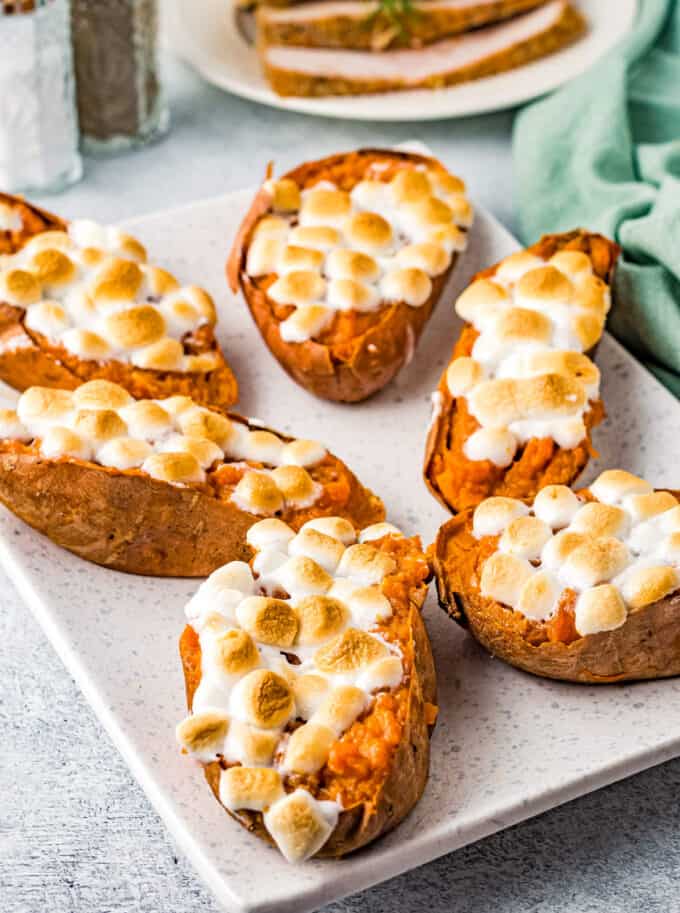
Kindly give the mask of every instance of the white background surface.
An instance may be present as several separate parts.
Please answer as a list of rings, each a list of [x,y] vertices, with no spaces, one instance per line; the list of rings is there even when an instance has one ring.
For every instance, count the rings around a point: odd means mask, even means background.
[[[5,583],[3,587],[2,716],[7,761],[1,769],[0,884],[5,911],[20,911],[214,911],[218,908],[173,847],[171,841],[30,616]],[[664,911],[680,906],[676,878],[680,857],[676,831],[680,765],[677,761],[450,856],[386,886],[334,907],[333,911],[396,910],[448,910],[559,913],[610,913],[614,909]],[[68,214],[114,219],[246,184],[267,158],[274,157],[284,165],[355,144],[396,142],[405,136],[398,128],[314,121],[252,106],[203,87],[181,68],[171,68],[171,85],[175,122],[174,133],[162,146],[105,164],[88,163],[87,181],[62,197],[42,201]],[[475,197],[510,222],[511,186],[508,137],[510,117],[505,114],[447,124],[425,125],[417,131],[453,167],[464,172]],[[453,756],[451,766],[465,767]]]

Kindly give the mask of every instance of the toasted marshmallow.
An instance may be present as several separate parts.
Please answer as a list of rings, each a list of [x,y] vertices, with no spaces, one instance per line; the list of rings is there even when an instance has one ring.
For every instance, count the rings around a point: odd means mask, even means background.
[[[197,328],[204,320],[196,308],[179,293],[162,301],[159,307],[160,312],[165,321],[164,332],[174,337],[181,337]]]
[[[303,467],[289,465],[291,466],[281,466],[274,469],[271,474],[273,480],[282,494],[287,506],[293,506],[299,508],[310,506],[318,499],[323,490],[322,486],[315,482]]]
[[[571,317],[570,326],[572,332],[578,341],[580,348],[584,351],[589,351],[594,348],[601,336],[604,328],[604,316],[596,314],[590,313],[581,314],[577,313]]]
[[[303,226],[329,226],[341,229],[350,211],[351,203],[349,194],[341,190],[333,190],[325,189],[312,189],[306,194],[300,210],[299,223]]]
[[[393,524],[386,522],[379,522],[364,528],[359,535],[359,542],[362,543],[374,541],[382,538],[388,535],[394,535],[399,537],[403,537],[403,532]]]
[[[179,484],[200,483],[204,481],[205,475],[195,457],[188,453],[153,453],[143,463],[142,470],[153,478],[166,482]]]
[[[626,606],[617,588],[610,584],[603,584],[587,589],[581,593],[576,603],[574,620],[576,629],[579,634],[583,636],[616,629],[625,623],[627,616]]]
[[[283,766],[286,771],[302,774],[315,774],[326,764],[331,747],[336,740],[336,735],[330,728],[313,723],[307,723],[293,732],[288,743],[283,761]]]
[[[297,643],[303,646],[322,644],[339,633],[347,623],[349,616],[348,608],[337,599],[322,595],[313,595],[305,597],[297,602],[295,608],[299,622],[299,627],[297,633]]]
[[[128,437],[120,437],[107,442],[97,450],[97,460],[101,465],[117,469],[122,471],[140,467],[154,450],[148,442]]]
[[[482,365],[470,357],[464,356],[454,359],[449,365],[446,372],[446,381],[448,390],[452,397],[464,396],[484,379],[484,373]]]
[[[42,292],[41,284],[36,275],[26,270],[20,269],[10,269],[0,274],[0,299],[14,306],[23,307],[36,303],[40,300]]]
[[[659,548],[659,558],[664,561],[668,561],[676,565],[680,565],[680,532],[675,532],[663,539]]]
[[[354,588],[345,598],[351,614],[353,625],[364,630],[372,628],[375,624],[388,620],[393,613],[392,606],[389,600],[382,592],[378,585],[373,585],[366,587]]]
[[[82,409],[76,412],[71,421],[72,428],[77,434],[93,444],[98,445],[110,440],[127,434],[128,429],[125,423],[115,411],[99,409],[92,410]]]
[[[131,435],[136,438],[152,441],[170,433],[173,429],[173,421],[168,412],[155,402],[150,400],[140,400],[123,407],[120,411],[120,415],[126,424]]]
[[[111,348],[107,341],[96,333],[89,330],[77,328],[72,328],[65,331],[62,335],[60,341],[67,351],[85,360],[95,359],[105,359],[111,355]]]
[[[283,495],[272,478],[264,472],[256,471],[247,471],[235,487],[230,499],[240,508],[256,515],[274,514],[282,509],[284,505]]]
[[[264,815],[264,825],[286,860],[291,863],[299,863],[309,858],[319,851],[331,835],[337,823],[339,808],[337,803],[317,801],[305,789],[298,789],[275,803]]]
[[[243,600],[236,609],[236,618],[241,627],[260,643],[276,646],[289,647],[294,643],[298,632],[298,618],[296,612],[286,601],[270,597],[250,596]]]
[[[364,211],[354,214],[347,219],[343,227],[344,233],[350,245],[357,250],[371,254],[379,254],[389,248],[393,240],[393,232],[390,223],[380,215],[374,212]]]
[[[640,609],[656,602],[673,592],[680,586],[680,578],[677,569],[666,566],[635,568],[624,575],[621,587],[622,597],[632,610]]]
[[[202,469],[207,470],[215,463],[224,459],[223,451],[215,443],[204,438],[176,434],[172,434],[158,445],[158,449],[162,452],[189,453],[195,457]]]
[[[677,500],[669,491],[659,491],[640,495],[632,495],[625,499],[624,504],[626,510],[631,516],[633,522],[638,523],[649,519],[674,508],[679,505]]]
[[[99,409],[116,411],[134,402],[133,397],[123,387],[105,380],[98,380],[88,381],[75,389],[71,395],[73,405],[79,409]]]
[[[300,306],[279,325],[279,331],[283,341],[295,343],[304,342],[317,336],[329,325],[333,318],[333,310],[320,305]]]
[[[29,264],[30,270],[36,277],[45,292],[52,294],[57,293],[75,279],[77,272],[77,268],[75,264],[67,254],[54,248],[48,248],[37,252],[32,258]]]
[[[596,365],[585,355],[579,352],[568,350],[544,350],[540,349],[522,353],[521,364],[521,371],[526,376],[551,373],[562,374],[580,382],[587,391],[589,398],[596,398],[599,389],[600,373]]]
[[[252,594],[254,587],[254,579],[249,565],[244,562],[235,561],[227,564],[213,572],[200,586],[186,607],[186,614],[193,624],[198,617],[207,611],[218,611],[230,620],[235,620],[235,609],[245,596]]]
[[[445,202],[452,214],[452,219],[457,226],[467,229],[472,226],[474,218],[474,212],[471,204],[463,194],[455,194],[447,196]]]
[[[403,302],[412,307],[421,307],[428,299],[432,291],[432,283],[427,273],[419,269],[407,268],[392,270],[385,275],[380,284],[380,290],[383,297],[386,301]]]
[[[351,190],[351,199],[356,208],[370,210],[383,210],[389,207],[392,202],[391,188],[389,184],[381,181],[367,179],[358,182]]]
[[[597,500],[605,504],[619,504],[628,496],[638,494],[650,494],[654,489],[648,482],[625,471],[615,469],[604,471],[590,486],[590,492]]]
[[[299,439],[288,442],[282,450],[279,458],[282,465],[291,465],[305,467],[315,466],[324,460],[327,455],[327,451],[319,442],[303,439]]]
[[[339,738],[364,711],[367,705],[367,698],[365,692],[356,686],[344,685],[333,689],[322,701],[309,721],[331,728]],[[379,660],[383,656],[374,658]]]
[[[516,605],[514,607],[526,617],[535,620],[545,620],[553,613],[560,595],[560,588],[553,576],[546,572],[540,570],[526,579],[520,589]]]
[[[435,226],[424,233],[423,241],[436,244],[442,247],[451,255],[465,251],[468,241],[467,233],[457,226],[452,223]]]
[[[349,279],[336,279],[329,282],[327,300],[329,307],[336,310],[353,310],[361,312],[369,312],[377,309],[380,302],[379,294],[375,288],[360,281]]]
[[[39,303],[29,308],[24,321],[25,326],[50,338],[57,337],[70,326],[70,321],[63,307],[56,302],[47,300]]]
[[[333,675],[339,675],[356,672],[366,668],[374,662],[388,654],[387,649],[381,641],[366,632],[356,628],[348,628],[329,643],[319,648],[314,655],[315,664],[321,673]]]
[[[230,699],[230,706],[233,716],[242,721],[263,729],[277,729],[286,725],[293,715],[295,710],[293,694],[286,680],[281,676],[269,669],[255,669],[237,682],[232,691]]]
[[[220,802],[228,809],[232,811],[243,809],[263,812],[285,796],[280,774],[271,768],[261,767],[249,768],[241,766],[235,766],[222,771],[220,775],[219,788],[219,794]]]
[[[592,265],[589,257],[581,251],[569,250],[560,250],[550,258],[549,263],[563,273],[575,283],[579,283],[588,277],[592,276],[593,272]]]
[[[207,762],[214,760],[218,755],[222,753],[229,726],[229,719],[222,714],[207,712],[192,715],[183,720],[176,728],[176,738],[183,750],[195,757],[200,761]]]
[[[140,267],[133,261],[110,257],[97,273],[89,291],[93,299],[105,306],[111,303],[131,302],[136,299],[143,283],[144,275]]]
[[[336,229],[329,226],[298,226],[291,231],[290,236],[289,243],[315,249],[326,253],[336,247],[341,242],[341,233]]]
[[[196,406],[197,407],[184,409],[177,417],[177,424],[184,435],[202,438],[212,441],[223,450],[227,449],[234,432],[232,422],[225,416],[218,412],[209,409]],[[163,400],[160,405],[167,411],[167,401]]]
[[[285,240],[290,230],[290,226],[288,221],[278,216],[267,216],[259,220],[253,231],[253,241],[265,238],[274,238],[278,240]]]
[[[496,552],[489,557],[484,564],[481,575],[480,590],[482,596],[513,607],[518,601],[522,588],[535,572],[529,561],[501,552]]]
[[[337,570],[337,575],[341,577],[349,577],[359,585],[369,585],[382,582],[383,578],[396,570],[396,563],[393,558],[368,543],[364,543],[349,546],[343,554]]]
[[[506,429],[488,428],[480,428],[471,434],[465,441],[463,447],[463,454],[470,460],[475,461],[490,460],[495,466],[506,467],[512,463],[516,453],[518,445],[517,439],[513,433]]]
[[[7,440],[16,440],[26,442],[31,440],[33,436],[30,432],[20,420],[16,412],[12,410],[4,408],[0,410],[0,439]]]
[[[315,248],[308,248],[301,246],[290,244],[283,248],[279,256],[276,271],[281,275],[298,270],[306,270],[319,271],[323,265],[324,259],[324,254]]]
[[[82,460],[91,460],[92,452],[91,446],[81,437],[70,429],[56,425],[47,428],[42,437],[40,444],[41,453],[48,459],[57,459],[61,457],[70,457]]]
[[[181,370],[188,372],[207,373],[217,368],[220,363],[220,357],[217,352],[213,350],[196,355],[185,355],[182,360]]]
[[[450,224],[453,220],[453,211],[446,203],[435,197],[429,197],[407,204],[401,212],[400,217],[404,231],[416,240],[422,240],[424,235],[430,230],[440,225]]]
[[[463,194],[466,190],[466,186],[463,180],[456,176],[451,174],[444,169],[436,168],[430,168],[427,173],[429,180],[435,192],[442,195]]]
[[[74,399],[70,391],[35,386],[24,391],[19,398],[17,405],[17,414],[22,423],[30,428],[37,424],[45,422],[52,423],[67,423],[73,411]]]
[[[305,555],[313,559],[322,567],[331,574],[335,571],[344,551],[344,546],[336,539],[311,528],[301,530],[289,543],[288,549],[290,555]]]
[[[542,520],[553,529],[560,529],[569,526],[581,506],[581,502],[571,489],[563,485],[548,485],[541,489],[534,499],[533,508],[535,516]]]
[[[456,301],[455,308],[457,314],[464,320],[478,327],[479,320],[490,314],[495,315],[499,314],[503,308],[509,306],[510,298],[507,290],[491,279],[478,279],[466,288]]]
[[[570,280],[559,270],[552,266],[547,265],[538,267],[527,272],[518,280],[516,287],[516,301],[522,306],[529,308],[557,303],[569,302],[573,294],[574,288]]]
[[[547,542],[541,554],[541,561],[544,568],[555,572],[559,571],[563,564],[571,554],[576,549],[588,542],[588,538],[584,534],[572,531],[568,529],[563,529]]]
[[[272,209],[277,212],[291,213],[296,211],[300,208],[301,200],[300,188],[295,181],[289,178],[284,178],[277,180],[270,180],[265,183],[265,189],[272,195]]]
[[[552,536],[551,528],[543,521],[536,517],[524,516],[515,519],[504,529],[498,544],[499,551],[531,561],[539,559],[544,546]]]
[[[180,289],[179,281],[170,273],[165,269],[155,266],[143,266],[142,271],[146,281],[148,289],[152,296],[160,298]]]
[[[543,314],[535,310],[519,307],[510,307],[502,311],[498,316],[495,322],[495,334],[500,345],[505,346],[528,343],[538,343],[547,344],[551,338],[552,330],[552,322]]]
[[[484,381],[474,388],[468,398],[469,409],[482,426],[499,427],[526,420],[542,420],[572,415],[586,404],[585,392],[580,383],[559,374],[547,374],[536,377],[517,379],[503,378]]]
[[[326,263],[326,272],[330,279],[348,279],[368,283],[374,282],[380,274],[380,267],[374,258],[363,252],[342,248],[338,248],[331,251],[328,255]]]
[[[399,170],[389,184],[394,201],[399,204],[410,203],[417,203],[430,198],[431,194],[431,187],[427,175],[423,172],[411,167]]]
[[[527,251],[519,251],[514,254],[510,255],[499,263],[495,273],[495,277],[502,282],[511,284],[517,283],[524,275],[530,271],[545,265],[544,261],[535,255]]]
[[[404,268],[414,268],[422,271],[431,277],[438,276],[445,272],[451,261],[451,256],[444,246],[429,241],[406,246],[399,250],[396,256],[397,263]]]
[[[296,715],[305,721],[310,719],[317,711],[329,693],[330,687],[328,680],[324,677],[316,674],[304,674],[294,678],[293,689],[296,707]]]
[[[299,555],[291,557],[278,569],[276,577],[279,583],[291,596],[297,599],[310,595],[324,595],[331,586],[332,579],[322,567],[309,557]]]
[[[236,762],[241,764],[245,767],[267,767],[271,765],[279,738],[279,732],[275,730],[265,730],[254,727],[237,720],[231,720],[224,748],[224,756],[230,762]]]
[[[125,350],[152,344],[164,336],[166,328],[165,320],[158,310],[150,305],[140,305],[109,314],[105,321],[105,331],[107,339],[115,346]]]
[[[284,522],[276,518],[270,518],[260,521],[251,526],[246,535],[246,541],[252,548],[258,551],[274,548],[280,548],[287,550],[288,545],[295,536],[294,531]]]
[[[370,694],[378,690],[390,690],[395,688],[402,682],[404,674],[402,661],[396,656],[387,656],[370,665],[358,678],[358,686]]]
[[[477,538],[499,535],[514,519],[527,515],[529,511],[528,507],[523,502],[516,499],[501,497],[492,497],[483,501],[476,507],[473,517],[473,535]]]
[[[624,543],[612,536],[598,539],[588,540],[574,549],[565,560],[560,573],[560,577],[566,585],[580,591],[610,580],[622,571],[630,561],[630,555]]]
[[[312,529],[338,540],[345,546],[352,545],[356,540],[356,535],[353,525],[347,520],[340,517],[318,517],[308,521],[302,526],[301,531]]]
[[[629,522],[628,516],[625,511],[617,507],[596,502],[589,502],[580,507],[575,514],[569,528],[573,531],[580,532],[595,538],[611,536],[622,538],[628,530]]]
[[[603,280],[596,276],[590,276],[580,281],[572,300],[573,306],[583,310],[593,312],[600,320],[606,316],[611,306],[611,293],[609,288]]]

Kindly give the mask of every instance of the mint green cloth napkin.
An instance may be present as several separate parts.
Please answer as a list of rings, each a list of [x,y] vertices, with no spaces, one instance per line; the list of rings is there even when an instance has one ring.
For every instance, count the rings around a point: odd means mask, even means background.
[[[541,234],[583,227],[614,237],[624,249],[615,278],[615,302],[607,328],[654,372],[676,395],[680,397],[680,0],[641,0],[638,17],[631,35],[583,76],[519,113],[514,126],[514,158],[521,233],[525,244],[533,243]]]

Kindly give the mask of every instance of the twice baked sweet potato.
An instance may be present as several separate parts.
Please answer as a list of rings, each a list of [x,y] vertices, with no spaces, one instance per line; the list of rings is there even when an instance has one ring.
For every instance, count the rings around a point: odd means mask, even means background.
[[[420,335],[435,306],[458,255],[466,246],[466,232],[473,215],[462,184],[434,159],[398,151],[365,149],[303,164],[276,181],[267,179],[258,193],[236,237],[228,264],[229,283],[234,292],[240,287],[265,343],[293,379],[316,396],[331,400],[349,402],[361,401],[384,387],[411,358]]]
[[[449,520],[441,529],[430,551],[441,607],[468,630],[491,654],[535,675],[577,682],[600,683],[668,677],[680,674],[680,506],[675,493],[653,490],[650,484],[626,472],[616,470],[603,472],[589,489],[576,493],[562,485],[544,487],[532,502],[495,496]]]
[[[190,715],[176,730],[183,751],[203,765],[206,778],[217,799],[247,829],[278,847],[291,863],[314,856],[344,856],[397,826],[420,798],[428,777],[430,732],[436,719],[436,680],[430,645],[420,612],[430,571],[418,539],[405,539],[391,524],[379,523],[358,534],[340,517],[308,522],[298,533],[279,521],[266,520],[250,528],[247,539],[257,552],[251,566],[232,562],[205,582],[186,608],[189,622],[179,642]]]
[[[455,309],[466,323],[454,348],[451,360],[433,396],[433,414],[426,441],[423,475],[432,494],[452,512],[473,507],[488,496],[530,497],[546,484],[572,484],[592,456],[591,431],[604,418],[604,408],[599,396],[599,371],[590,359],[601,336],[610,302],[610,285],[619,247],[600,235],[580,231],[546,236],[528,249],[512,255],[478,275],[458,299]]]
[[[181,286],[169,272],[146,263],[146,251],[137,239],[118,230],[82,220],[69,223],[16,197],[0,193],[0,379],[21,391],[34,384],[72,390],[86,380],[101,378],[120,384],[138,398],[189,394],[198,402],[225,408],[235,403],[239,395],[236,380],[215,338],[216,307],[207,292],[195,286]]]
[[[187,397],[177,396],[162,400],[134,400],[122,387],[97,379],[70,391],[36,387],[23,392],[16,410],[0,410],[0,501],[16,515],[57,544],[90,561],[125,572],[162,576],[205,576],[227,561],[250,558],[252,552],[244,538],[249,527],[263,516],[280,516],[296,528],[315,516],[340,515],[359,528],[384,518],[382,501],[362,486],[345,464],[316,442],[292,439],[270,431],[239,416],[201,407]]]

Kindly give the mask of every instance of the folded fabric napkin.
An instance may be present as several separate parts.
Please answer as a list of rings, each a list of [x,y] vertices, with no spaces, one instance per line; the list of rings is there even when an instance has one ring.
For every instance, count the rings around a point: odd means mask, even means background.
[[[514,130],[514,158],[521,233],[526,244],[535,241],[542,233],[585,227],[615,238],[624,249],[615,280],[616,303],[609,317],[608,329],[646,364],[664,384],[680,397],[680,0],[641,0],[636,24],[628,37],[589,71],[554,94],[524,109],[516,118]]]

